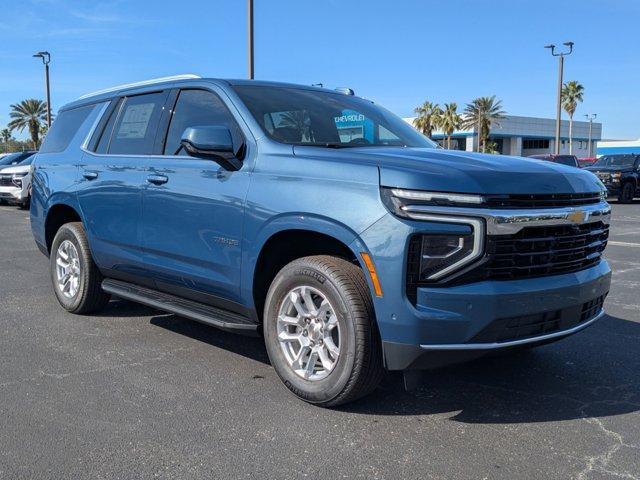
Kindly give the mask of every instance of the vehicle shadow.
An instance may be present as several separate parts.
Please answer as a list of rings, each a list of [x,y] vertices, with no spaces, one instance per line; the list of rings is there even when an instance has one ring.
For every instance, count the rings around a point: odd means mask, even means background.
[[[381,415],[412,415],[454,413],[450,420],[466,423],[535,423],[620,415],[640,410],[640,324],[613,316],[607,316],[591,327],[573,336],[545,346],[508,356],[485,357],[475,361],[440,369],[422,372],[419,386],[412,392],[403,391],[401,374],[390,376],[373,395],[341,408],[345,412]]]
[[[221,348],[242,356],[265,364],[269,364],[269,360],[264,343],[262,338],[229,333],[210,326],[175,315],[171,314],[157,315],[157,310],[155,315],[150,321],[151,324],[165,329],[178,334],[183,335],[198,341],[206,343],[214,347]]]
[[[408,416],[454,413],[450,420],[466,423],[529,423],[558,421],[592,417],[615,416],[640,410],[640,378],[637,373],[640,369],[640,324],[612,316],[607,316],[585,331],[555,343],[508,356],[487,357],[458,365],[422,372],[420,382],[416,389],[408,392],[404,388],[401,373],[389,373],[379,388],[372,394],[356,402],[337,408],[339,412],[354,414]],[[232,334],[173,315],[156,315],[149,321],[154,325],[265,364],[270,364],[262,339]]]
[[[127,300],[116,298],[114,298],[102,309],[100,311],[90,314],[95,317],[109,317],[113,318],[136,317],[157,315],[159,311],[150,307],[137,303],[131,302]]]

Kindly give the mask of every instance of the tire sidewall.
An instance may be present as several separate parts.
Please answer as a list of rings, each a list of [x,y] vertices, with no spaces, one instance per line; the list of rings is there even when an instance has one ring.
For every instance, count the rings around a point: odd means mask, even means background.
[[[325,403],[334,399],[343,391],[351,376],[356,356],[356,335],[354,323],[350,313],[350,309],[333,280],[318,269],[308,265],[295,264],[286,267],[276,276],[266,297],[263,327],[267,351],[272,364],[284,384],[298,396],[311,403]],[[340,355],[336,366],[326,378],[314,381],[305,380],[294,372],[289,365],[282,351],[277,335],[277,319],[279,311],[287,293],[299,286],[309,286],[321,292],[331,304],[338,320],[340,331]]]
[[[628,182],[623,185],[620,197],[620,201],[624,203],[628,203],[632,202],[634,196],[635,190],[634,192],[635,189],[632,183]]]
[[[60,304],[67,310],[73,312],[79,308],[86,291],[88,270],[89,266],[88,260],[88,252],[84,251],[82,245],[77,236],[76,227],[67,225],[63,225],[57,233],[52,244],[50,258],[50,271],[54,292]],[[72,299],[67,297],[59,290],[56,269],[56,263],[58,248],[65,240],[70,241],[74,246],[78,252],[80,269],[79,284],[78,290],[76,294]]]

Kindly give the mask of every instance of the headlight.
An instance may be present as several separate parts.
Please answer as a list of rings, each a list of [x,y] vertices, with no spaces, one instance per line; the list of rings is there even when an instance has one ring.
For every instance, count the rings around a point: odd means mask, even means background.
[[[22,186],[22,179],[27,175],[27,171],[23,173],[17,173],[12,176],[12,182],[16,187],[21,188]]]
[[[620,181],[622,174],[621,172],[615,172],[611,174],[611,178],[612,182],[620,182]]]
[[[453,234],[448,235],[440,234],[425,234],[421,236],[420,245],[420,258],[419,281],[425,281],[436,280],[462,264],[468,263],[467,259],[472,257],[474,248],[474,234],[465,234],[467,235]]]

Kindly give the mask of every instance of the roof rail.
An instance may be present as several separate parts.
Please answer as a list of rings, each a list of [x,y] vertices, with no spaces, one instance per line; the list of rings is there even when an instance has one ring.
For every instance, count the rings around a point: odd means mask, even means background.
[[[80,96],[79,99],[83,99],[94,96],[106,93],[118,91],[126,88],[130,88],[172,81],[188,79],[194,79],[201,78],[201,76],[194,74],[182,74],[178,75],[156,78],[138,82],[120,85],[100,90]]]

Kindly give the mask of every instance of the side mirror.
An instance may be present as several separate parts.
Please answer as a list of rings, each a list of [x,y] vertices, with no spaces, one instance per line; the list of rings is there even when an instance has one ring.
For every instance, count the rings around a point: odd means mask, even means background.
[[[224,126],[194,126],[186,129],[183,134],[181,140],[181,145],[190,156],[209,159],[216,162],[225,169],[233,171],[239,170],[242,166],[241,160],[236,157],[234,153],[233,143],[231,134],[228,128]]]

